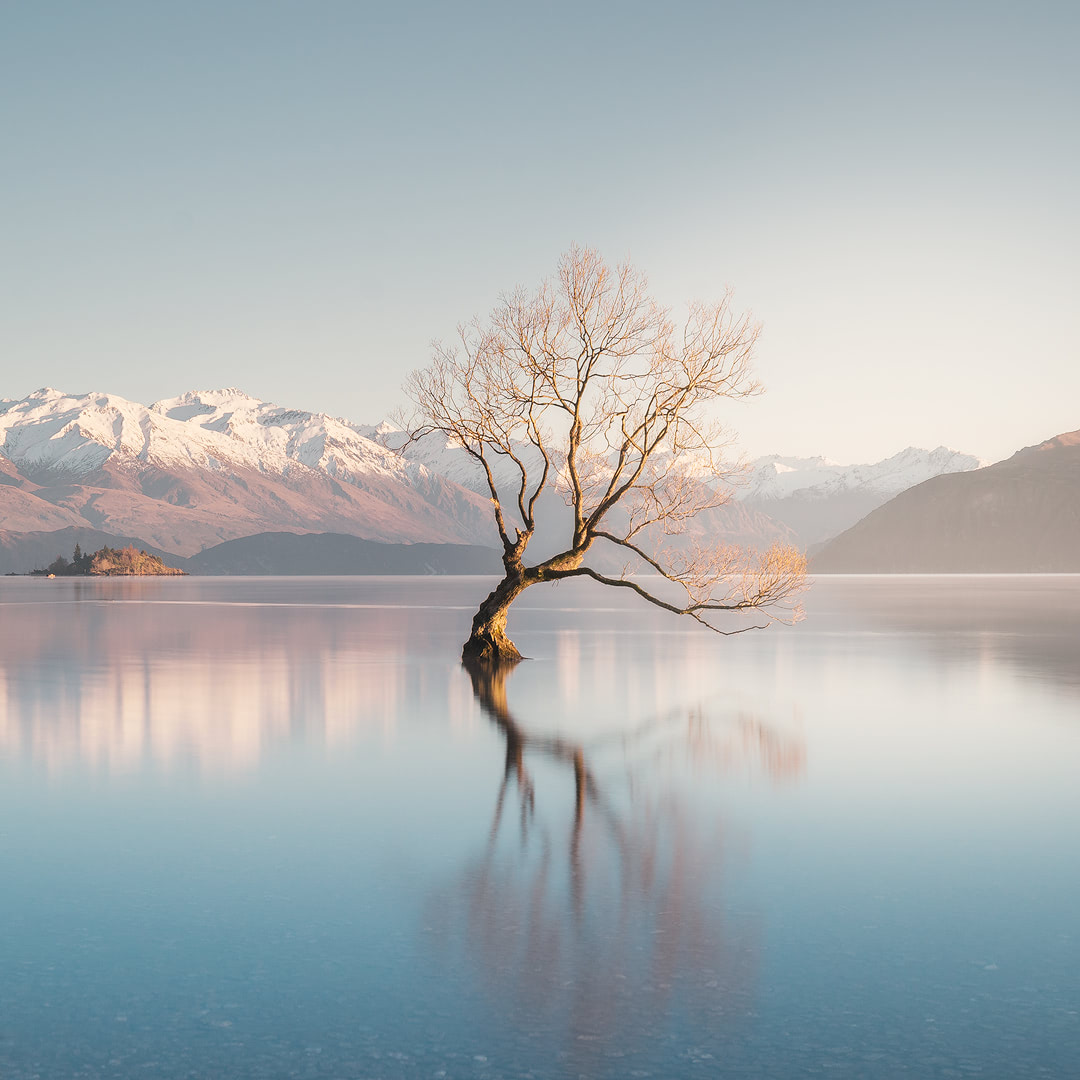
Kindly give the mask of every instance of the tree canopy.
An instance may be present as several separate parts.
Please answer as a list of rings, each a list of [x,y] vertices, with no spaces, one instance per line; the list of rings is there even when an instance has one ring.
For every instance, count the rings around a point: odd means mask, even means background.
[[[405,389],[415,409],[407,421],[412,439],[439,432],[472,457],[485,479],[503,552],[504,578],[479,608],[463,656],[480,661],[521,659],[505,632],[508,607],[525,587],[580,576],[632,591],[650,604],[694,619],[720,633],[732,633],[719,622],[722,612],[764,610],[774,618],[797,613],[792,602],[805,583],[805,556],[781,543],[759,552],[682,535],[694,516],[729,502],[735,468],[724,456],[732,440],[713,412],[715,403],[760,393],[750,365],[761,329],[748,314],[734,311],[729,292],[717,303],[692,303],[681,322],[651,296],[644,274],[627,262],[611,268],[595,250],[574,247],[561,258],[556,275],[534,291],[517,290],[503,296],[486,321],[477,319],[461,327],[453,344],[436,343],[430,366],[411,375]],[[527,556],[545,491],[557,491],[570,509],[561,550],[530,565]],[[627,555],[628,567],[618,576],[590,567],[585,558],[596,544],[612,545]]]

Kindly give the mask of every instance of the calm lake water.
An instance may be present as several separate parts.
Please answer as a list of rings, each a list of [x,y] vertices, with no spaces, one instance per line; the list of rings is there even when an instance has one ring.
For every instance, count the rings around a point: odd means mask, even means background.
[[[509,630],[529,660],[500,683],[472,683],[456,659],[484,581],[477,579],[0,580],[0,1078],[240,1078],[729,1077],[1076,1077],[1080,1068],[1080,577],[818,579],[803,623],[723,639],[601,588],[535,588],[516,605]]]

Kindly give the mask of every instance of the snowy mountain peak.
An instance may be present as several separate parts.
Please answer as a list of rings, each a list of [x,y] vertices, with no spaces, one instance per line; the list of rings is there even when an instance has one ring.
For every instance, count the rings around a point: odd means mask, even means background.
[[[849,493],[871,496],[880,501],[940,473],[972,470],[987,464],[974,456],[940,446],[931,451],[910,446],[879,463],[844,465],[824,456],[802,457],[772,454],[751,461],[744,476],[737,480],[733,494],[736,500],[751,502],[794,498],[814,500]],[[432,471],[481,494],[487,494],[487,481],[477,464],[461,447],[434,432],[406,446],[406,435],[394,425],[384,421],[378,425],[360,428],[364,435],[413,461],[422,462]],[[497,483],[517,482],[519,475],[508,461],[496,458],[493,462]],[[522,452],[528,457],[532,448],[522,447]]]
[[[775,465],[778,472],[783,472],[802,469],[808,467],[818,467],[827,468],[839,466],[837,462],[825,457],[819,456],[804,458],[774,454],[756,458],[753,463],[755,467],[759,465],[763,467],[769,464]]]
[[[19,467],[33,473],[63,473],[82,478],[108,462],[149,464],[167,468],[192,468],[216,471],[239,466],[282,477],[299,464],[345,481],[354,476],[376,474],[413,484],[430,476],[420,464],[406,462],[388,448],[366,437],[356,425],[321,414],[285,409],[253,397],[236,388],[191,392],[146,406],[112,395],[97,393],[73,396],[48,388],[0,408],[0,451]]]
[[[977,469],[987,464],[977,457],[940,446],[931,451],[911,446],[877,463],[842,465],[823,457],[800,458],[771,455],[752,461],[748,480],[736,493],[736,498],[743,500],[772,500],[792,497],[812,499],[848,492],[865,492],[889,497],[939,474]]]
[[[231,387],[165,398],[150,407],[105,393],[70,395],[48,387],[0,407],[0,517],[6,529],[33,531],[88,526],[141,540],[186,555],[221,540],[266,531],[348,531],[367,538],[400,542],[469,542],[490,540],[493,530],[489,504],[367,436],[354,424],[322,414],[281,408]]]
[[[253,397],[236,387],[229,387],[218,389],[189,391],[177,397],[159,400],[150,406],[151,410],[168,415],[172,409],[199,406],[207,410],[237,406],[243,407],[267,405],[267,403]]]

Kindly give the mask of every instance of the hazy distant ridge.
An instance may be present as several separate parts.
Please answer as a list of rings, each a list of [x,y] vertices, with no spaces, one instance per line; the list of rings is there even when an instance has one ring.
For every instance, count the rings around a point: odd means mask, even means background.
[[[1073,431],[1017,452],[1011,458],[977,471],[936,477],[901,493],[828,544],[812,560],[811,569],[824,573],[881,572],[1080,572],[1080,431]]]

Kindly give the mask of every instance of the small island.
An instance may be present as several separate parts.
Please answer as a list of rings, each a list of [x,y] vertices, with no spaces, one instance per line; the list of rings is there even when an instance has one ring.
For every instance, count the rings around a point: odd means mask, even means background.
[[[92,554],[83,554],[80,545],[76,544],[71,561],[61,555],[45,569],[32,570],[32,576],[54,577],[71,576],[186,576],[186,571],[167,566],[160,557],[136,549],[133,544],[119,550],[105,546]]]

